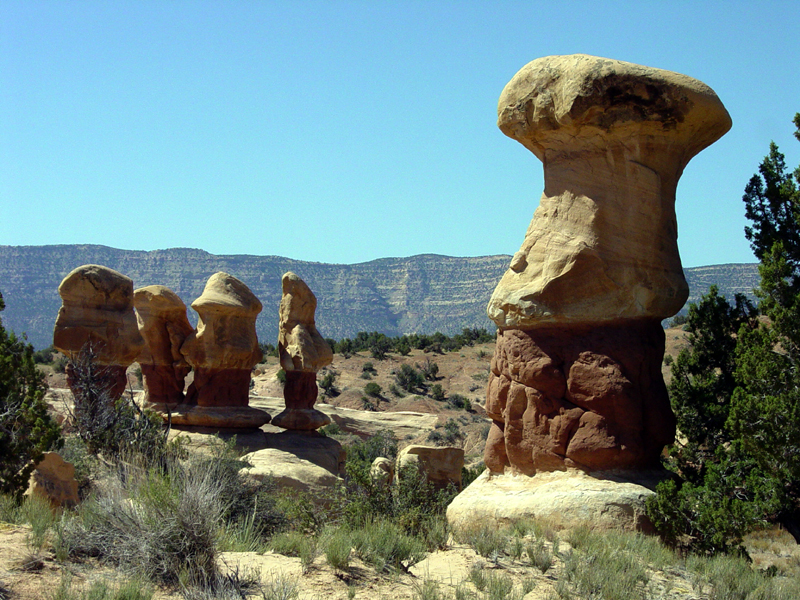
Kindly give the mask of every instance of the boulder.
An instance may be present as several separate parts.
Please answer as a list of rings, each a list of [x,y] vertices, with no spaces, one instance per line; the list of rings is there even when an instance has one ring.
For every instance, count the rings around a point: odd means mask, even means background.
[[[342,481],[340,476],[343,472],[345,455],[342,446],[333,439],[324,437],[315,432],[296,432],[288,431],[280,434],[265,434],[263,440],[264,448],[245,455],[243,459],[251,463],[253,467],[247,470],[247,475],[257,480],[273,477],[277,485],[310,494],[316,503],[326,505],[334,500],[334,488]]]
[[[390,459],[383,457],[377,457],[373,462],[370,468],[369,476],[373,484],[379,486],[384,487],[390,484],[394,477],[394,464]]]
[[[54,326],[53,342],[56,349],[69,357],[76,358],[83,352],[102,368],[109,398],[116,398],[122,395],[127,385],[126,368],[134,362],[144,347],[144,343],[139,332],[133,307],[133,283],[131,279],[108,267],[97,265],[83,265],[70,272],[59,285],[58,291],[63,301]],[[67,365],[67,384],[75,391],[75,377],[71,365]]]
[[[188,320],[185,305],[175,293],[165,286],[153,285],[135,290],[133,300],[136,311],[139,331],[145,343],[143,350],[137,359],[142,371],[146,401],[153,404],[166,405],[181,404],[184,398],[185,378],[191,369],[179,350],[185,341],[194,331]]]
[[[587,473],[579,470],[537,473],[534,477],[510,474],[498,475],[487,470],[454,499],[447,509],[447,519],[454,528],[471,527],[475,522],[501,527],[522,519],[545,519],[558,528],[570,528],[584,524],[603,529],[624,529],[650,533],[654,531],[645,511],[646,499],[654,495],[654,488],[664,475],[658,472]]]
[[[78,484],[75,478],[75,469],[73,465],[65,460],[56,452],[46,452],[31,475],[27,495],[42,497],[48,500],[53,507],[61,507],[70,508],[75,506],[80,502],[78,490]]]
[[[316,375],[319,369],[332,363],[333,352],[318,331],[315,324],[316,297],[303,280],[293,273],[289,272],[282,277],[282,297],[279,309],[279,327],[278,350],[280,363],[286,374],[284,388],[285,410],[272,419],[272,424],[289,430],[314,430],[330,423],[330,417],[313,408],[318,394]]]
[[[464,449],[455,447],[434,447],[411,445],[401,450],[397,457],[395,473],[395,480],[403,477],[403,469],[410,466],[416,467],[426,478],[431,484],[440,489],[445,488],[450,485],[455,485],[457,489],[461,489],[462,477],[462,469],[464,465]]]

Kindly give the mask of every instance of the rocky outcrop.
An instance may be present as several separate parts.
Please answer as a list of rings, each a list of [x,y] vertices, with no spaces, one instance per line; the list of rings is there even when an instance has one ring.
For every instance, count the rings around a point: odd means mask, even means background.
[[[194,331],[187,318],[186,306],[177,295],[165,286],[154,285],[134,290],[134,302],[139,330],[145,343],[144,348],[138,359],[142,372],[146,401],[152,404],[165,405],[175,405],[183,402],[184,396],[185,379],[191,369],[181,353],[180,349],[185,341]]]
[[[191,304],[199,316],[198,328],[188,336],[179,350],[194,372],[194,378],[187,391],[185,402],[174,409],[174,424],[227,428],[254,428],[269,422],[269,414],[248,406],[249,390],[252,369],[262,358],[255,331],[255,320],[262,307],[260,302],[244,283],[229,274],[219,272],[210,278],[202,295]]]
[[[487,411],[493,421],[485,452],[485,463],[492,472],[528,475],[571,468],[587,470],[640,469],[656,464],[662,448],[674,438],[675,424],[660,371],[665,340],[659,322],[682,308],[688,294],[679,259],[674,201],[679,176],[691,158],[730,129],[730,117],[713,91],[705,84],[680,74],[597,57],[576,55],[541,58],[523,67],[505,87],[498,105],[498,127],[534,153],[544,163],[545,189],[521,247],[493,294],[486,311],[500,328],[487,393]]]
[[[62,300],[62,306],[58,313],[53,332],[53,343],[56,349],[68,356],[76,358],[82,351],[90,354],[95,362],[103,368],[103,377],[108,383],[108,394],[110,398],[118,398],[125,391],[127,380],[125,375],[127,367],[134,362],[144,346],[137,324],[133,308],[133,283],[131,279],[112,269],[98,265],[83,265],[70,272],[59,285],[58,292]],[[67,365],[67,381],[74,392],[75,380],[71,365]]]
[[[646,500],[655,494],[654,490],[661,474],[638,473],[631,479],[625,479],[612,472],[588,473],[576,470],[540,473],[533,477],[518,475],[496,475],[487,470],[454,499],[447,509],[447,519],[454,528],[469,528],[477,524],[500,527],[525,519],[540,519],[557,528],[569,528],[581,525],[602,529],[621,529],[653,533],[653,526],[646,514]]]
[[[77,505],[80,501],[79,497],[78,484],[75,478],[75,467],[70,463],[66,461],[56,452],[46,452],[41,460],[36,466],[31,476],[26,494],[43,498],[49,501],[53,507],[71,508]]]
[[[417,469],[419,473],[423,474],[428,482],[438,489],[442,489],[452,485],[460,490],[462,482],[462,469],[464,465],[464,449],[455,447],[434,447],[414,445],[410,445],[401,450],[397,457],[395,473],[395,478],[400,480],[404,475],[404,469],[411,467]]]
[[[276,434],[270,433],[264,434],[261,442],[262,448],[243,456],[243,460],[248,462],[253,466],[245,472],[249,477],[259,481],[270,478],[279,486],[309,493],[314,501],[320,505],[327,505],[334,500],[333,488],[340,483],[344,468],[345,453],[343,447],[334,439],[325,437],[314,431],[287,431]]]
[[[280,323],[278,341],[278,350],[280,363],[286,374],[284,393],[286,409],[272,420],[272,424],[286,429],[299,430],[313,430],[330,423],[330,418],[314,408],[318,392],[316,377],[318,370],[332,363],[333,354],[331,349],[319,333],[315,325],[316,297],[303,280],[293,273],[289,272],[284,275],[282,281],[282,290],[283,294],[279,309]]]

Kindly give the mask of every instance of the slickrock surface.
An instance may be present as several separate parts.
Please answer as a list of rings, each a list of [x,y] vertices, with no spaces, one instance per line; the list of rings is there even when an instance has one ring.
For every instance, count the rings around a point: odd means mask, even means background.
[[[62,302],[53,330],[53,343],[56,349],[68,356],[76,356],[89,345],[97,363],[105,368],[105,374],[109,382],[109,395],[113,398],[119,397],[125,390],[127,383],[125,372],[128,366],[136,360],[144,344],[139,332],[133,308],[133,283],[131,279],[116,271],[100,265],[83,265],[70,272],[63,280],[58,289]],[[70,387],[74,387],[71,366],[67,366],[67,376]]]

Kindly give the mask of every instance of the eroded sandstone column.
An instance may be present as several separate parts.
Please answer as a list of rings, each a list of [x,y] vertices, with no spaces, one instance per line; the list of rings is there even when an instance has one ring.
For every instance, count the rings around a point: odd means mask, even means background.
[[[659,322],[679,311],[688,295],[677,247],[677,227],[674,207],[677,182],[688,161],[730,129],[731,118],[713,91],[707,85],[681,74],[585,55],[543,57],[524,66],[505,87],[498,105],[498,127],[534,153],[544,164],[545,189],[521,247],[496,289],[486,311],[500,328],[487,393],[487,411],[493,420],[484,460],[492,472],[533,473],[575,467],[593,470],[645,467],[656,462],[663,446],[674,439],[675,423],[660,370],[665,338]]]
[[[199,315],[198,327],[186,339],[179,351],[194,371],[194,378],[187,391],[185,402],[176,408],[172,418],[173,424],[233,428],[247,428],[258,427],[270,421],[267,413],[249,406],[249,388],[252,369],[262,359],[255,328],[256,318],[262,308],[261,303],[244,283],[227,273],[219,272],[210,277],[201,296],[190,305]]]
[[[127,385],[126,370],[136,359],[144,345],[139,333],[133,308],[133,283],[131,279],[108,267],[97,265],[83,265],[73,270],[63,280],[57,289],[63,301],[55,323],[53,341],[55,348],[69,357],[77,358],[81,351],[90,347],[98,364],[104,367],[103,373],[110,397],[114,399],[122,395]],[[67,365],[67,384],[76,392],[72,366]]]
[[[272,419],[272,424],[286,429],[305,430],[313,430],[330,423],[330,417],[313,408],[317,398],[318,389],[316,381],[316,373],[323,367],[331,364],[333,356],[330,348],[316,328],[315,323],[316,297],[303,280],[293,273],[289,272],[282,277],[282,297],[279,310],[279,331],[278,348],[280,363],[286,374],[286,381],[284,387],[285,410]]]
[[[134,295],[134,302],[139,330],[145,342],[144,348],[138,359],[142,370],[146,402],[165,407],[183,403],[185,379],[191,369],[180,350],[185,340],[195,331],[188,320],[185,304],[175,293],[165,286],[152,285],[135,290]]]

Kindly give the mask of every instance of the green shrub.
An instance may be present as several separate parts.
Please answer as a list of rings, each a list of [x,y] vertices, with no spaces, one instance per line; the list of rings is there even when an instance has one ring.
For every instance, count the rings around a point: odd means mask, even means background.
[[[368,396],[375,398],[379,398],[381,394],[382,390],[381,386],[378,384],[373,382],[369,382],[364,387],[364,393]]]
[[[0,493],[20,496],[28,486],[28,481],[36,463],[42,458],[45,451],[59,448],[62,442],[59,425],[48,414],[44,396],[48,386],[34,364],[32,346],[18,339],[13,332],[7,332],[0,321]],[[0,312],[5,308],[0,294]]]
[[[349,565],[349,559],[352,547],[350,533],[346,530],[342,528],[338,528],[327,534],[325,541],[325,554],[326,562],[333,568],[339,571],[343,571],[347,569]]]
[[[403,363],[395,374],[395,383],[404,390],[410,393],[417,393],[417,392],[425,389],[425,378],[422,373],[407,363]]]
[[[71,413],[73,425],[89,451],[111,459],[119,459],[122,454],[135,454],[144,458],[149,465],[164,460],[169,448],[168,433],[160,416],[149,410],[140,408],[131,396],[125,395],[115,399],[110,395],[113,384],[111,371],[99,364],[91,344],[87,344],[70,362],[74,403]]]
[[[450,395],[447,399],[448,404],[454,409],[458,409],[471,410],[471,402],[464,396],[460,394],[455,393]]]
[[[425,557],[425,547],[421,540],[416,537],[405,534],[401,528],[393,522],[383,519],[368,520],[360,527],[351,531],[351,539],[357,556],[366,563],[371,565],[378,571],[407,570]]]
[[[324,395],[328,397],[335,397],[340,393],[335,384],[337,376],[336,372],[328,368],[319,383],[319,387],[323,392]]]
[[[421,364],[417,364],[416,367],[426,380],[432,381],[436,381],[438,378],[439,367],[437,363],[430,360],[430,358],[426,358],[425,362]]]
[[[445,394],[441,385],[437,383],[431,386],[430,390],[430,394],[432,399],[438,401],[443,401],[445,398]]]
[[[278,381],[281,385],[285,385],[286,381],[286,372],[282,368],[277,371],[276,376],[276,377]]]

